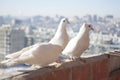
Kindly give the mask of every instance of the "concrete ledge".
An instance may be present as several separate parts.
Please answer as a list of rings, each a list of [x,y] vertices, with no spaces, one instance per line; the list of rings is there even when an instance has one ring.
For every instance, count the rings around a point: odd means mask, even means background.
[[[50,66],[52,67],[47,67],[39,69],[34,71],[23,73],[17,72],[10,76],[4,77],[3,76],[5,75],[1,75],[0,78],[0,80],[120,80],[120,55],[119,57],[120,51],[114,51],[112,52],[103,53],[100,55],[96,55],[88,57],[83,57],[84,61],[82,61],[79,59],[75,60],[77,61],[72,61],[63,63],[59,66],[56,67],[56,65]],[[111,55],[113,54],[118,54],[116,55]]]

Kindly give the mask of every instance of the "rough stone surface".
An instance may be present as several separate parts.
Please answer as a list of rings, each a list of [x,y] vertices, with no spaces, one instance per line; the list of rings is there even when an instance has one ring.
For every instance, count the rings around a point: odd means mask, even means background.
[[[48,67],[42,68],[34,71],[23,73],[25,72],[20,73],[22,72],[15,72],[2,75],[0,75],[0,80],[120,80],[120,55],[119,57],[120,51],[113,51],[115,52],[110,52],[104,53],[100,55],[93,56],[85,58],[83,58],[84,61],[79,60],[81,59],[77,59],[74,61],[70,61],[59,64],[58,65],[56,64],[51,66],[52,67]],[[56,66],[57,65],[57,68]]]

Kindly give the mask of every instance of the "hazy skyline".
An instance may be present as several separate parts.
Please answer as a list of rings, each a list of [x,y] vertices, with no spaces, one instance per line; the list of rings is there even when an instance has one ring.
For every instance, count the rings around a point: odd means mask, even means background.
[[[117,17],[120,17],[120,0],[0,0],[0,15],[4,15],[21,16],[30,16],[39,15],[48,16],[46,15],[51,16],[55,16],[56,14],[60,15],[69,16],[82,16],[88,14],[96,14],[102,16],[106,15],[107,14],[111,14]]]

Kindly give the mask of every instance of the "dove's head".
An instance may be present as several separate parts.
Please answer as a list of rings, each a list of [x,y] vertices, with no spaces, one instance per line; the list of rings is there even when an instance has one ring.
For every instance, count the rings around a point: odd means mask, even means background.
[[[63,26],[66,26],[69,22],[67,18],[63,18],[62,20],[61,18],[61,23],[59,23]]]
[[[83,26],[86,30],[91,31],[89,30],[94,30],[92,25],[90,24],[84,23]]]

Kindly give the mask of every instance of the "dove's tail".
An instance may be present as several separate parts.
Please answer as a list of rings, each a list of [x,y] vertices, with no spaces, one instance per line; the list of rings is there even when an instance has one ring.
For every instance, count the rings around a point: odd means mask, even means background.
[[[24,48],[23,49],[17,52],[10,54],[6,55],[5,58],[9,59],[13,59],[18,57],[23,53],[26,51],[28,51],[31,47],[32,46]]]
[[[19,51],[11,54],[6,55],[5,58],[8,59],[13,59],[17,58],[23,53],[31,49],[31,48],[39,46],[40,43],[37,43],[33,45],[22,49],[22,50]]]
[[[5,60],[1,62],[0,63],[0,67],[11,67],[21,64],[18,60],[7,59],[9,60]]]

